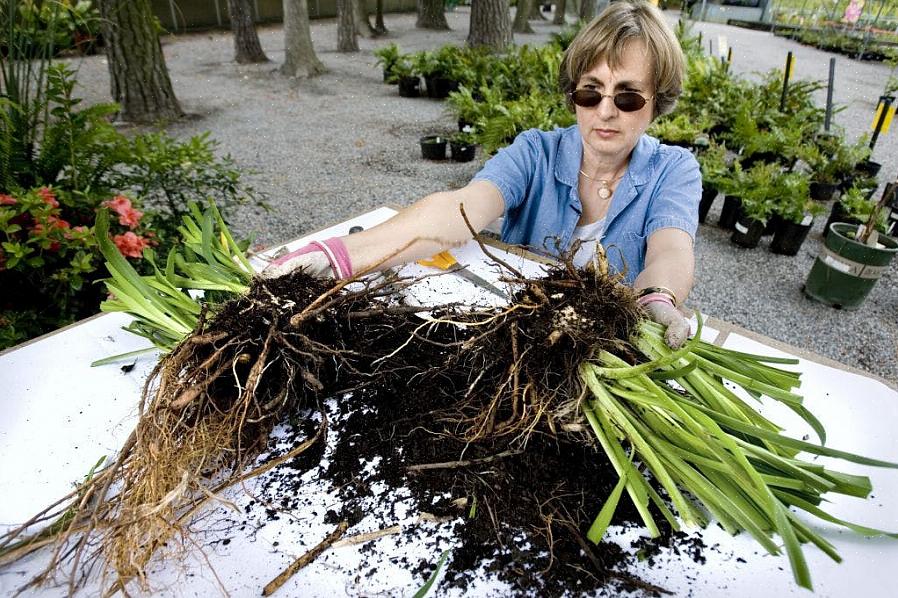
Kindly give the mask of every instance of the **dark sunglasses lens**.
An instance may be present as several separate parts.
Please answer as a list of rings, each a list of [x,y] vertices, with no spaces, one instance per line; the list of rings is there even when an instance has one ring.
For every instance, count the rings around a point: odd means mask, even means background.
[[[622,92],[614,96],[614,103],[617,108],[622,111],[629,112],[637,111],[644,107],[646,101],[640,94],[633,92]]]
[[[602,98],[602,95],[596,91],[585,89],[577,89],[572,94],[572,99],[575,104],[579,106],[588,108],[593,107],[599,104]]]

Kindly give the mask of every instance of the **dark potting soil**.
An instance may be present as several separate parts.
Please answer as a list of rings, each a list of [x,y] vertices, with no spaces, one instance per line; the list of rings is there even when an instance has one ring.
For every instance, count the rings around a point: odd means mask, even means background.
[[[352,526],[371,513],[370,503],[401,488],[410,491],[413,511],[456,521],[444,539],[453,546],[442,584],[465,590],[480,569],[508,584],[514,594],[543,596],[615,594],[625,590],[657,594],[664,592],[627,572],[628,566],[664,546],[675,546],[698,563],[703,559],[701,541],[674,532],[624,549],[608,541],[596,545],[586,540],[587,531],[619,477],[587,430],[566,426],[540,411],[578,398],[577,366],[594,347],[594,339],[627,338],[633,310],[618,313],[616,306],[634,301],[613,287],[575,291],[549,281],[541,291],[518,293],[515,302],[541,305],[522,318],[513,313],[494,328],[445,324],[426,326],[416,316],[386,312],[362,322],[344,315],[370,308],[370,303],[351,304],[309,322],[303,333],[341,352],[326,359],[341,359],[339,368],[316,368],[315,383],[303,382],[304,399],[295,403],[289,416],[291,431],[265,459],[274,458],[314,435],[321,421],[308,389],[320,383],[336,397],[317,407],[329,416],[329,447],[322,442],[259,480],[262,494],[246,511],[257,519],[280,519],[282,510],[303,509],[304,481],[309,473],[335,490],[343,504],[325,514],[325,523],[345,521]],[[436,565],[432,554],[403,558],[397,564],[425,579]],[[638,515],[625,493],[615,515],[615,524],[642,525]],[[267,329],[267,318],[249,324],[234,307],[231,324]],[[403,515],[388,507],[381,528],[397,524]],[[322,289],[278,289],[278,298],[305,291],[314,298]],[[464,320],[465,314],[446,309],[445,319]],[[519,381],[523,391],[502,393]],[[254,299],[264,302],[264,290]]]

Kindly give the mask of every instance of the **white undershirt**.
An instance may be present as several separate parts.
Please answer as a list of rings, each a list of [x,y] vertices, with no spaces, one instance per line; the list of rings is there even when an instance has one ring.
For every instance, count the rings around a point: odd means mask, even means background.
[[[578,267],[584,267],[593,259],[596,253],[596,243],[601,242],[604,232],[606,218],[604,217],[595,222],[575,227],[573,232],[572,241],[579,239],[584,241],[574,257],[574,265]]]

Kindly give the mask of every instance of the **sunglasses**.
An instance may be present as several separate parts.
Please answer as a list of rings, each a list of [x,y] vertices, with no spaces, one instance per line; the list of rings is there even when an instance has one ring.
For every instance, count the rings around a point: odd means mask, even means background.
[[[642,109],[645,105],[653,96],[646,98],[636,92],[626,91],[613,94],[604,94],[592,89],[577,89],[569,94],[574,104],[581,107],[590,108],[598,106],[605,97],[612,98],[616,108],[624,112],[634,112]]]

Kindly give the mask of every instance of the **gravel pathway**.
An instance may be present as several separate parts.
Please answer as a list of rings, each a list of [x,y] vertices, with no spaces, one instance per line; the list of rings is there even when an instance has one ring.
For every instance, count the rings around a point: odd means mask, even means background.
[[[309,81],[284,79],[274,72],[284,57],[281,27],[261,28],[261,42],[272,64],[244,66],[233,63],[232,39],[228,32],[199,33],[165,39],[164,51],[177,96],[191,117],[166,129],[179,138],[210,130],[222,153],[231,154],[243,170],[253,171],[248,180],[267,195],[274,210],[271,214],[246,208],[237,214],[234,228],[241,233],[255,232],[260,243],[273,244],[385,204],[406,205],[432,191],[463,186],[480,167],[481,159],[465,164],[422,161],[416,139],[426,133],[452,131],[455,125],[439,100],[399,98],[395,87],[384,84],[371,51],[394,41],[404,51],[434,48],[447,43],[463,44],[467,33],[469,11],[465,6],[447,14],[451,32],[415,30],[415,15],[385,15],[389,37],[361,41],[359,54],[337,53],[335,20],[312,21],[312,33],[316,51],[330,72]],[[879,375],[895,385],[898,377],[898,268],[893,264],[857,312],[838,311],[804,298],[801,288],[820,245],[821,218],[797,257],[778,256],[768,252],[769,237],[755,250],[743,250],[731,244],[726,233],[714,225],[720,206],[714,206],[697,239],[697,283],[689,302],[693,307],[751,330]],[[822,78],[827,74],[829,55],[762,32],[704,23],[695,26],[717,45],[717,35],[726,35],[735,55],[734,68],[739,72],[762,71],[782,65],[787,49],[796,51],[799,76]],[[836,101],[849,107],[836,118],[854,136],[869,127],[874,102],[890,70],[885,65],[861,63],[839,57]],[[79,94],[88,102],[108,101],[108,74],[103,56],[71,60],[79,69]],[[898,133],[881,139],[873,156],[890,173],[898,162]],[[542,44],[557,27],[537,21],[535,34],[515,36],[517,43]]]

